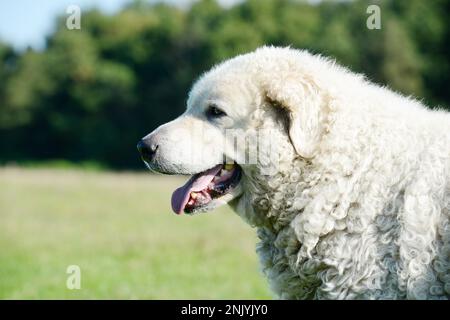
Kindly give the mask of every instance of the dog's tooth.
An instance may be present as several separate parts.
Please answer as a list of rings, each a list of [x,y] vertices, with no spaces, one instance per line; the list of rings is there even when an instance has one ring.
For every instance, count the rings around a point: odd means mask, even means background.
[[[191,192],[190,195],[192,199],[196,199],[197,198],[197,194],[195,192]]]
[[[226,168],[224,169],[228,171],[232,169],[233,169],[234,165],[235,164],[225,164],[224,168]]]

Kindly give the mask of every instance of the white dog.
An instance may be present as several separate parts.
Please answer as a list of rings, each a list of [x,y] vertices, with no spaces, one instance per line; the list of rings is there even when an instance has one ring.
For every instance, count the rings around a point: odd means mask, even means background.
[[[244,219],[257,228],[260,241],[257,249],[263,269],[275,294],[284,299],[444,299],[450,298],[450,224],[450,113],[426,109],[421,103],[374,84],[327,59],[302,51],[285,48],[266,47],[224,62],[201,77],[190,92],[186,112],[177,119],[158,128],[137,145],[149,169],[168,174],[193,174],[192,178],[172,195],[172,208],[177,213],[192,213],[206,211],[228,202]]]

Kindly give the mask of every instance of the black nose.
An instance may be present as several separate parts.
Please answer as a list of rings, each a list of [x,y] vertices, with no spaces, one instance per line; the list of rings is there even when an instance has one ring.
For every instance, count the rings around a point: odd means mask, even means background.
[[[158,148],[158,145],[154,144],[149,141],[145,139],[143,139],[138,142],[137,147],[138,151],[140,152],[141,156],[142,159],[147,162],[151,162],[155,156],[156,152]]]

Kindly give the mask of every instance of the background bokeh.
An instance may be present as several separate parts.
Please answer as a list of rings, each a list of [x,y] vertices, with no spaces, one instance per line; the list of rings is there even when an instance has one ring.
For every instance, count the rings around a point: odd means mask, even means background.
[[[270,298],[267,286],[258,268],[254,247],[256,240],[254,231],[226,208],[192,218],[170,215],[170,192],[185,179],[155,176],[145,172],[135,148],[137,141],[158,126],[182,113],[189,88],[198,76],[220,61],[263,45],[291,46],[330,56],[354,71],[364,73],[375,82],[420,99],[430,107],[450,109],[449,24],[450,0],[316,1],[258,0],[219,2],[213,0],[152,2],[132,1],[113,13],[95,9],[96,0],[82,2],[91,4],[87,9],[82,5],[81,30],[67,30],[66,24],[67,15],[63,9],[53,21],[55,27],[41,48],[19,49],[8,41],[0,41],[0,195],[0,298]],[[83,273],[82,290],[69,291],[66,287],[66,267],[72,264],[79,265]],[[377,4],[381,9],[381,30],[369,30],[366,26],[369,4]],[[13,26],[24,21],[2,11],[3,23]],[[39,15],[39,10],[34,10],[25,13]]]

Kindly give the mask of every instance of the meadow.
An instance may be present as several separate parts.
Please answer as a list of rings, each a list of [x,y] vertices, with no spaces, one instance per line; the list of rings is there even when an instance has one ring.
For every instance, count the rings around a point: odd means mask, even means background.
[[[183,182],[184,178],[156,176],[146,173],[119,173],[87,170],[3,167],[0,171],[0,299],[271,299],[267,284],[260,271],[255,251],[256,233],[228,208],[220,208],[213,212],[192,216],[177,216],[170,211],[170,193]],[[78,265],[81,271],[81,289],[69,290],[65,284],[69,275],[65,272],[70,265]]]

